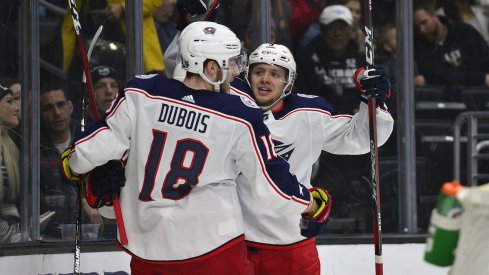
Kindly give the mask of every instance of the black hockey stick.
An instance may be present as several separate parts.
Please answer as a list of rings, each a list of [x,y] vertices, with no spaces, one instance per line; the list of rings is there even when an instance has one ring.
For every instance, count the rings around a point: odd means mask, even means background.
[[[377,99],[373,96],[368,96],[368,103],[369,128],[370,144],[371,168],[372,199],[373,219],[372,218],[375,252],[375,275],[383,275],[382,243],[381,220],[380,191],[378,157],[377,130],[376,113]],[[364,6],[365,38],[365,45],[366,69],[372,69],[374,62],[373,33],[372,10],[372,0],[364,0]]]
[[[83,65],[84,79],[86,78],[86,86],[88,90],[88,94],[92,107],[93,117],[97,120],[99,119],[91,79],[89,65],[85,51],[81,31],[81,25],[79,21],[79,16],[76,7],[75,0],[68,0],[71,15],[73,22],[79,50]],[[81,238],[82,210],[83,188],[83,184],[79,184],[78,189],[78,204],[76,224],[74,263],[74,274],[80,274],[81,246]],[[127,244],[127,239],[122,218],[122,215],[118,198],[114,195],[113,199],[113,203],[122,244]],[[85,110],[86,105],[85,95],[82,104]],[[84,117],[82,123],[86,123]]]

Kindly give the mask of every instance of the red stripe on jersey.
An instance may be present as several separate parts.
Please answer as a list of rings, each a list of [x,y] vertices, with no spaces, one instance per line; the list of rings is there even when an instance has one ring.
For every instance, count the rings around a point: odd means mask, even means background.
[[[80,144],[89,140],[102,131],[110,129],[107,127],[103,127],[101,128],[100,128],[96,131],[92,133],[86,137],[85,137],[81,139],[76,142],[75,142],[74,146],[78,146]]]
[[[248,94],[240,90],[235,88],[235,87],[230,86],[230,89],[234,92],[240,96],[241,96],[245,97],[253,101],[254,103],[255,101],[255,99],[253,98]]]
[[[270,177],[266,171],[264,163],[257,145],[253,128],[248,121],[231,116],[212,110],[202,107],[191,104],[189,104],[176,100],[165,97],[149,95],[146,91],[140,89],[134,88],[126,88],[125,91],[126,94],[132,92],[142,95],[150,99],[170,102],[177,105],[181,105],[185,106],[189,108],[196,109],[201,111],[210,113],[223,118],[241,123],[247,127],[252,138],[253,143],[253,147],[258,158],[262,172],[265,177],[274,190],[284,198],[288,200],[292,200],[299,203],[307,206],[310,205],[310,201],[305,201],[288,195],[283,193],[276,185]]]

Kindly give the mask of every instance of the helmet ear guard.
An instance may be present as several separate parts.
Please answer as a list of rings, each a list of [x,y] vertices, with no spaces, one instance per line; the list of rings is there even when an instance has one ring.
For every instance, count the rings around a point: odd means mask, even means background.
[[[260,106],[264,110],[268,110],[272,108],[278,101],[287,96],[292,92],[292,88],[296,78],[296,63],[292,54],[288,48],[284,45],[276,44],[265,43],[260,45],[257,49],[250,54],[247,68],[246,69],[245,77],[248,84],[251,86],[251,76],[252,70],[254,65],[260,63],[267,64],[275,66],[279,66],[285,69],[287,73],[287,78],[285,87],[284,87],[282,95],[273,103],[267,106]]]
[[[200,21],[189,24],[181,33],[179,43],[180,56],[182,61],[182,65],[185,70],[192,73],[198,74],[206,81],[214,85],[215,90],[219,92],[219,85],[225,81],[228,72],[232,65],[232,58],[239,56],[241,58],[241,45],[240,41],[232,31],[228,27],[212,22]],[[214,60],[220,66],[223,71],[222,79],[218,81],[211,81],[204,73],[204,64],[206,60]]]

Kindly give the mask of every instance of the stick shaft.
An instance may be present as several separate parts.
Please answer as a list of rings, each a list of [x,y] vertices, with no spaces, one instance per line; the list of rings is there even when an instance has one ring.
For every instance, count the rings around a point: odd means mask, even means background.
[[[372,200],[373,220],[372,218],[375,252],[375,275],[383,275],[382,243],[381,220],[380,189],[378,158],[377,128],[376,113],[377,102],[375,97],[371,96],[368,99],[369,130],[370,142],[371,170],[372,196]],[[367,69],[372,68],[374,61],[373,33],[372,10],[372,0],[364,0],[364,9],[365,31],[366,35],[365,40],[365,53]]]
[[[73,22],[78,46],[83,66],[84,75],[86,80],[86,85],[92,109],[93,116],[95,120],[99,119],[90,73],[90,70],[86,52],[85,50],[81,33],[81,25],[79,21],[79,16],[76,10],[76,5],[75,0],[68,0],[69,7]],[[74,270],[75,274],[80,274],[81,238],[81,230],[82,202],[83,194],[82,196],[83,189],[80,183],[79,192],[79,198],[77,214],[76,229],[77,235],[75,238],[75,257]],[[112,199],[121,241],[122,245],[128,242],[124,225],[119,200],[115,194]]]

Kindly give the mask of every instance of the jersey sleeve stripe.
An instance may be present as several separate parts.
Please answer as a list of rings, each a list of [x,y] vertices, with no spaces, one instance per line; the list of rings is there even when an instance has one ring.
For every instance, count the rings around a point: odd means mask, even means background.
[[[348,118],[350,119],[354,116],[345,114],[337,115],[333,115],[329,112],[324,110],[312,108],[297,108],[299,109],[294,109],[294,110],[286,114],[280,118],[278,119],[281,120],[282,120],[295,113],[300,112],[317,112],[325,114],[334,119],[339,118]]]

